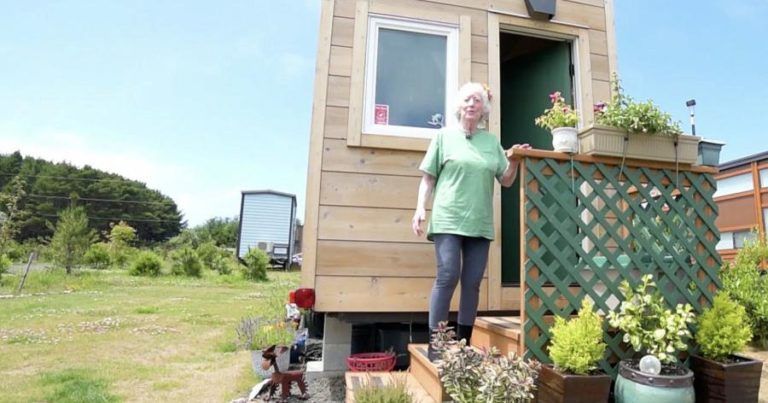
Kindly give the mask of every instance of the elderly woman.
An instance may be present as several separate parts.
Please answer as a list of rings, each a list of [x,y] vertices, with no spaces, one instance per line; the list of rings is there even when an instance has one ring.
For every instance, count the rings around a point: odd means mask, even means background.
[[[423,173],[418,192],[416,211],[412,220],[412,229],[417,236],[423,236],[422,222],[426,220],[426,202],[434,192],[432,215],[427,230],[427,238],[435,243],[437,274],[431,293],[429,316],[429,325],[432,332],[437,328],[439,322],[448,320],[450,300],[460,279],[461,287],[457,334],[459,339],[470,341],[473,326],[477,313],[480,285],[487,263],[490,242],[494,236],[492,198],[495,178],[504,187],[510,187],[516,178],[518,162],[508,160],[497,136],[479,128],[480,124],[487,121],[490,111],[490,95],[488,90],[478,83],[467,83],[459,90],[455,112],[459,125],[441,130],[432,140],[419,168]],[[528,144],[512,146],[516,148],[529,149]],[[436,359],[430,345],[430,359]]]

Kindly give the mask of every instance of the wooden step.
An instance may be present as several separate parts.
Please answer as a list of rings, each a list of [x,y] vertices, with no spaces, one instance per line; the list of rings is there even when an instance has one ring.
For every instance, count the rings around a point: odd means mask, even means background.
[[[499,349],[501,353],[506,355],[510,352],[514,352],[519,355],[523,355],[523,343],[521,337],[521,324],[519,316],[497,317],[488,316],[476,318],[472,335],[471,345],[480,348],[490,348],[492,345]]]
[[[444,389],[440,380],[437,368],[433,363],[429,361],[427,354],[428,344],[409,344],[408,349],[410,356],[410,373],[421,385],[434,402],[451,401]]]
[[[354,392],[369,383],[378,386],[389,385],[399,381],[405,380],[407,389],[415,403],[435,403],[435,401],[427,392],[413,375],[407,372],[346,372],[345,376],[346,386],[346,402],[349,403],[355,402]]]

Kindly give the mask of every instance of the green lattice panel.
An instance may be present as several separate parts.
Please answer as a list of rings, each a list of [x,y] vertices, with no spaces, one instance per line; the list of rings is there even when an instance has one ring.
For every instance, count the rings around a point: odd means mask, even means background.
[[[652,274],[670,307],[680,302],[691,304],[698,313],[712,301],[713,293],[719,286],[717,272],[721,262],[715,247],[720,237],[716,225],[717,207],[713,200],[715,180],[708,174],[642,167],[623,167],[599,163],[533,158],[525,158],[522,176],[524,191],[523,219],[525,231],[524,290],[525,317],[524,322],[526,357],[533,357],[543,362],[550,362],[546,353],[549,336],[550,315],[566,316],[575,314],[584,296],[589,296],[604,314],[618,307],[621,297],[618,286],[626,278],[634,287],[643,274]],[[604,371],[615,375],[615,362],[634,353],[621,342],[622,334],[606,333],[605,340],[609,347],[607,358],[599,365]]]

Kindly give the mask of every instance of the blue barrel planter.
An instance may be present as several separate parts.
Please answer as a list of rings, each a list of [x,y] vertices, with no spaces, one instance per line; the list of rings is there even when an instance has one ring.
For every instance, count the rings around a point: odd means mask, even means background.
[[[693,372],[686,368],[680,367],[686,373],[682,375],[654,375],[641,372],[637,367],[637,360],[621,360],[619,367],[619,374],[615,382],[614,395],[616,403],[695,403],[695,396],[693,384]]]

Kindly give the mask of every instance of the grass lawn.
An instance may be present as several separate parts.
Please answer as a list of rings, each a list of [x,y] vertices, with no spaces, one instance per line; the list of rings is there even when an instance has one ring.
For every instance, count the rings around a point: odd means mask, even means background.
[[[298,286],[299,272],[269,272],[270,281],[263,283],[248,282],[236,276],[221,276],[208,272],[200,279],[163,276],[158,278],[132,277],[121,271],[84,271],[69,277],[61,272],[35,271],[30,274],[22,296],[10,298],[19,280],[16,276],[4,274],[0,286],[0,402],[53,401],[59,402],[170,401],[221,402],[239,396],[250,389],[257,380],[251,368],[250,352],[235,350],[235,326],[243,316],[283,314],[283,305],[289,290]]]

